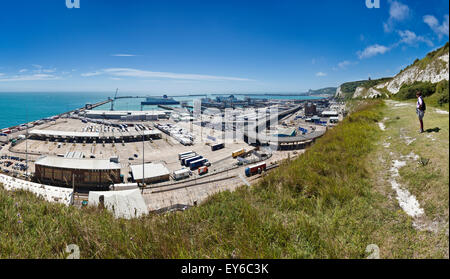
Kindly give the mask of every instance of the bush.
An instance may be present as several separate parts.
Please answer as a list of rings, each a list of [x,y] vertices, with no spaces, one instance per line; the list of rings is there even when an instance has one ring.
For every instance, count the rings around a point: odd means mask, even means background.
[[[449,81],[447,81],[443,80],[437,84],[436,88],[437,102],[440,105],[438,106],[442,106],[449,103]]]
[[[396,94],[396,98],[402,100],[404,100],[416,98],[416,94],[418,91],[422,92],[422,96],[424,97],[431,96],[436,90],[436,84],[434,84],[430,82],[416,82],[412,84],[411,85],[405,84],[401,87],[400,91]]]

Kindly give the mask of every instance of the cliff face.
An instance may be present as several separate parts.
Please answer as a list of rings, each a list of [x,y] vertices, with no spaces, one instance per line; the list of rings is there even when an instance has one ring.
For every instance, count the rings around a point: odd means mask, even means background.
[[[358,87],[355,91],[354,95],[353,96],[354,100],[356,98],[378,98],[383,96],[383,93],[379,91],[373,87],[368,89],[363,87]],[[376,87],[379,85],[375,86]],[[385,95],[386,97],[386,94]]]
[[[381,81],[376,84],[370,84],[366,83],[358,86],[350,96],[353,98],[366,98],[389,97],[388,93],[394,95],[398,93],[403,85],[406,84],[410,85],[416,82],[428,82],[437,83],[443,80],[449,80],[449,44],[447,43],[446,45],[434,51],[429,53],[421,60],[417,59],[414,63],[403,70],[391,79]],[[345,97],[341,89],[342,84],[337,90],[335,97]]]
[[[336,91],[335,98],[340,98],[344,97],[343,94],[341,87],[342,86],[339,86]]]
[[[449,80],[449,52],[443,55],[438,57],[427,63],[425,67],[421,67],[420,65],[414,65],[406,69],[394,77],[392,81],[387,83],[385,87],[390,93],[394,94],[398,93],[400,89],[403,84],[411,84],[417,81],[422,82],[428,82],[437,83],[443,80]]]

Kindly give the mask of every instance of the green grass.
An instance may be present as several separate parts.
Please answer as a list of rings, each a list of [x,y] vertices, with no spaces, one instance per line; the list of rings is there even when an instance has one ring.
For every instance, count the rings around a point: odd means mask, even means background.
[[[434,84],[429,82],[416,82],[412,84],[405,84],[401,87],[400,91],[396,94],[390,96],[395,100],[399,100],[403,101],[408,100],[416,100],[416,94],[418,91],[422,92],[425,101],[427,105],[434,107],[438,107],[444,109],[448,111],[449,107],[449,81],[445,80],[441,80],[443,81]]]
[[[435,67],[439,69],[443,69],[446,65],[445,62],[441,61],[436,58],[438,58],[445,54],[449,54],[449,42],[447,42],[444,46],[429,53],[423,58],[421,59],[416,59],[413,64],[407,67],[400,72],[400,73],[410,68],[411,67],[416,66],[420,68],[418,69],[424,70],[429,65],[433,63]]]
[[[382,233],[379,237],[387,244],[387,237],[392,242],[393,248],[385,249],[387,257],[395,257],[395,253],[403,250],[403,256],[435,258],[443,257],[448,259],[448,247],[449,189],[448,185],[449,177],[449,120],[448,115],[436,113],[436,108],[429,106],[424,119],[425,128],[429,132],[422,134],[418,133],[419,125],[415,111],[415,102],[405,102],[406,106],[395,107],[395,102],[389,101],[387,107],[384,111],[386,130],[383,134],[381,140],[376,149],[368,155],[372,160],[367,161],[371,179],[374,188],[386,197],[391,197],[380,201],[383,207],[393,212],[403,212],[395,198],[396,195],[392,189],[389,180],[393,160],[399,160],[407,162],[406,166],[400,169],[400,177],[396,179],[403,189],[407,189],[410,193],[416,197],[420,205],[425,210],[425,216],[416,220],[401,214],[390,220],[387,217],[381,229]],[[415,221],[432,228],[435,232],[404,229],[402,235],[393,233],[392,230],[396,225]],[[418,156],[419,160],[401,158],[413,154]],[[405,144],[405,136],[415,140],[409,144]],[[428,163],[421,165],[420,158]],[[386,142],[390,143],[389,147],[383,146]]]
[[[0,187],[0,258],[65,258],[64,248],[69,244],[79,245],[82,258],[312,258],[363,258],[368,256],[365,251],[367,245],[374,243],[380,246],[382,257],[445,257],[445,253],[437,251],[433,256],[422,251],[429,243],[413,242],[421,235],[413,228],[408,218],[400,212],[385,207],[386,197],[374,187],[368,162],[373,159],[368,156],[377,150],[377,143],[382,135],[375,122],[382,120],[386,106],[381,102],[352,102],[356,110],[342,123],[328,133],[296,160],[284,163],[280,168],[267,175],[254,187],[240,187],[234,192],[224,192],[214,195],[201,205],[183,212],[148,216],[133,220],[115,220],[109,212],[94,208],[84,210],[47,203],[26,192],[7,192]],[[419,246],[421,253],[410,252],[413,246]]]
[[[383,78],[372,80],[365,80],[350,82],[345,83],[341,85],[341,91],[343,92],[344,98],[345,99],[347,100],[352,99],[357,87],[363,87],[368,90],[368,89],[377,85],[388,81],[392,79],[393,78],[386,77],[388,78]]]

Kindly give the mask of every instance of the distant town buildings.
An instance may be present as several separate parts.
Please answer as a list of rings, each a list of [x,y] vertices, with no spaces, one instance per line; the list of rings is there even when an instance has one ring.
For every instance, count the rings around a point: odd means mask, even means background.
[[[312,116],[317,115],[316,105],[313,103],[309,102],[305,104],[305,116]]]

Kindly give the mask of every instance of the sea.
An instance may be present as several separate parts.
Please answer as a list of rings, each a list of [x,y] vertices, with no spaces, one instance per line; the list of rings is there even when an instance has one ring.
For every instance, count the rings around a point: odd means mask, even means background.
[[[47,93],[43,92],[37,93],[36,92],[30,93],[23,92],[17,93],[4,93],[0,92],[0,129],[14,126],[41,119],[59,114],[82,107],[87,103],[96,103],[113,96],[109,93],[91,93],[81,92]],[[263,99],[303,100],[312,99],[320,99],[321,97],[308,96],[270,95],[265,94],[259,95],[249,94],[247,95],[234,95],[239,99],[243,99],[248,96],[252,98]],[[144,99],[134,98],[132,99],[117,99],[114,104],[114,110],[141,110],[140,102]],[[207,97],[214,98],[221,95],[213,94],[215,95],[174,97],[178,101],[184,101],[188,103],[192,103],[194,99]],[[95,110],[110,110],[111,104],[109,103],[98,107]],[[143,110],[159,110],[159,106],[144,106]],[[221,96],[228,96],[231,94],[225,94]]]

